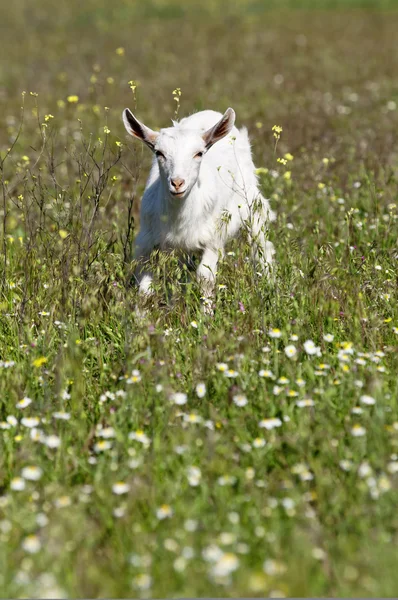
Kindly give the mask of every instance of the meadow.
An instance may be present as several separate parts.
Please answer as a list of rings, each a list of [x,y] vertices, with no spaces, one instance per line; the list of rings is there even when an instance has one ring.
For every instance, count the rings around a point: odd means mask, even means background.
[[[175,0],[54,2],[17,0],[8,5],[2,0],[0,75],[0,597],[178,597],[395,596],[398,588],[398,380],[397,223],[398,207],[398,3],[346,0],[260,2],[256,0],[181,2]],[[156,290],[144,316],[136,313],[137,292],[132,278],[134,237],[139,226],[139,205],[151,159],[149,151],[126,135],[120,115],[126,106],[154,129],[197,110],[235,108],[238,125],[248,126],[262,190],[278,216],[269,233],[277,251],[274,283],[255,270],[245,238],[232,242],[219,268],[214,316],[202,313],[199,288],[174,257],[155,256]]]

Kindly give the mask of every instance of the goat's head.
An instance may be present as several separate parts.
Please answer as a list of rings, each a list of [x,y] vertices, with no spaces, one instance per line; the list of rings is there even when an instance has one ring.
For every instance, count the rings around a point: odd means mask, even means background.
[[[133,136],[143,141],[156,155],[161,176],[171,196],[179,198],[183,198],[187,196],[199,177],[200,168],[203,156],[214,144],[230,133],[234,125],[235,112],[229,107],[220,120],[212,127],[206,131],[190,130],[177,127],[166,128],[156,132],[139,122],[129,109],[125,109],[123,113],[123,120],[127,131]]]

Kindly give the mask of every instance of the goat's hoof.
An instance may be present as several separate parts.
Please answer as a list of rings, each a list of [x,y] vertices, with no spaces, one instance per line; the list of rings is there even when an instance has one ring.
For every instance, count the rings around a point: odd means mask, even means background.
[[[149,313],[148,309],[141,306],[136,305],[134,309],[134,315],[137,321],[143,321],[148,317]]]
[[[214,314],[214,302],[210,299],[203,299],[202,309],[204,314],[208,316],[213,316]]]

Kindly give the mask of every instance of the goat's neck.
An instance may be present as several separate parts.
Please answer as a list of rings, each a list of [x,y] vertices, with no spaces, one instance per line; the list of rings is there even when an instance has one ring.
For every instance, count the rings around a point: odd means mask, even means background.
[[[196,199],[199,190],[197,181],[192,188],[187,196],[183,199],[173,198],[169,193],[166,187],[167,186],[163,186],[164,212],[173,220],[178,220],[186,215],[187,212],[191,214],[197,204]]]

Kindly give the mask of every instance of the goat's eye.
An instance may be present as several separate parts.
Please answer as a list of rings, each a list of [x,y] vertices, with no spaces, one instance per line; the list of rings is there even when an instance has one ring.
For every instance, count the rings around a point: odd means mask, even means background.
[[[165,155],[160,151],[156,151],[155,154],[157,158],[160,158],[165,159]]]
[[[197,153],[196,153],[194,157],[195,158],[202,158],[203,156],[203,152],[201,151]]]

